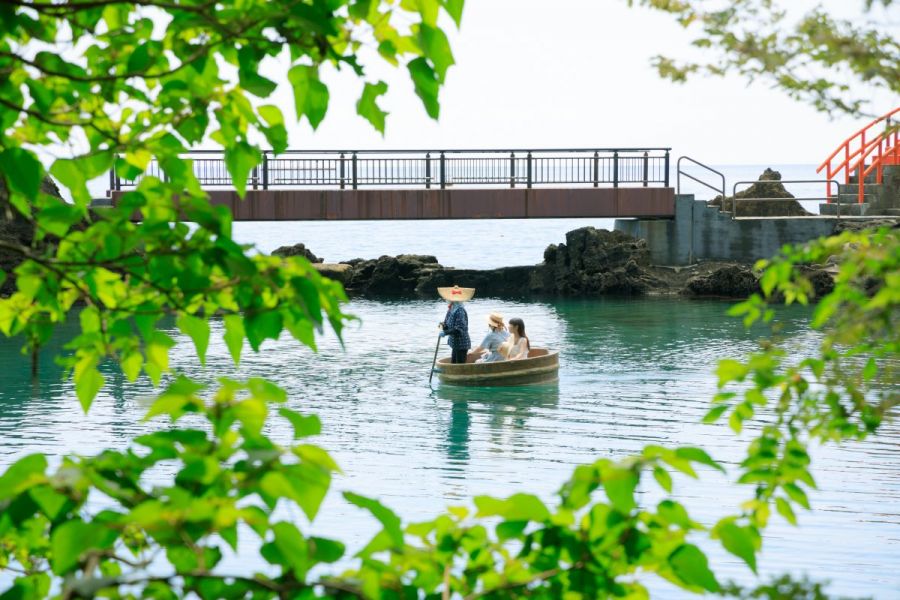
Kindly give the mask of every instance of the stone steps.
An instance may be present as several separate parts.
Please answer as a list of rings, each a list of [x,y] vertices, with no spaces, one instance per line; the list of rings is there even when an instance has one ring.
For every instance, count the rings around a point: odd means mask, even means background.
[[[861,204],[857,203],[848,204],[842,203],[840,205],[836,203],[827,204],[826,202],[819,205],[819,212],[821,215],[834,216],[840,214],[840,216],[864,216],[868,214],[869,204],[865,203]]]

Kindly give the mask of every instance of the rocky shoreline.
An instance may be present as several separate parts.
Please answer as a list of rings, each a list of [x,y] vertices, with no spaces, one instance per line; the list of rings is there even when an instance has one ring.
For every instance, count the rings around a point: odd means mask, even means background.
[[[699,297],[744,298],[758,289],[758,278],[751,265],[721,262],[706,262],[684,267],[664,267],[651,264],[646,242],[621,232],[586,227],[567,232],[565,243],[551,245],[545,250],[543,263],[534,265],[481,270],[452,268],[440,264],[435,256],[425,255],[382,256],[376,259],[355,259],[340,263],[326,263],[302,244],[278,248],[273,254],[281,256],[303,256],[312,261],[321,273],[342,283],[350,296],[372,298],[433,298],[436,287],[457,285],[477,288],[479,297],[512,298],[545,297],[570,297],[585,298],[605,296],[672,295]],[[828,267],[812,268],[817,289],[824,292],[830,289],[831,277]]]

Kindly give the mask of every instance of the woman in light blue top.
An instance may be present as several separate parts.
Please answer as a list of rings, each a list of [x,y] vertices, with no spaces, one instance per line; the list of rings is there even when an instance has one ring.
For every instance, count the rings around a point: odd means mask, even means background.
[[[500,346],[505,342],[508,337],[502,315],[495,313],[491,313],[488,318],[488,323],[490,330],[482,342],[474,351],[483,355],[476,361],[481,363],[502,361],[506,359],[500,352]]]

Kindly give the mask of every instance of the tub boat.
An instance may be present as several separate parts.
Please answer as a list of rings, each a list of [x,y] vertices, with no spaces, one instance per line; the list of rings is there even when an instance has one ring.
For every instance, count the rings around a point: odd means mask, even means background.
[[[476,363],[477,355],[469,352],[466,364],[452,364],[450,356],[437,361],[435,369],[440,381],[445,384],[464,386],[518,386],[554,382],[558,380],[558,371],[559,365],[558,352],[540,348],[532,348],[527,359],[486,363]]]

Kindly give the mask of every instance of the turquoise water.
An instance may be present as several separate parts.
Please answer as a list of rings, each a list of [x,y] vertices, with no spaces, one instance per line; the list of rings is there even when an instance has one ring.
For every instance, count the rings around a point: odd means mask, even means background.
[[[343,469],[313,528],[360,546],[376,529],[370,517],[343,502],[338,492],[349,489],[378,497],[408,520],[428,517],[475,494],[507,495],[526,488],[549,500],[575,465],[603,457],[622,457],[648,443],[701,445],[729,465],[739,461],[746,436],[737,440],[725,425],[698,425],[716,386],[711,371],[718,357],[742,355],[754,346],[754,335],[724,314],[728,303],[664,299],[516,302],[477,299],[468,307],[474,339],[480,335],[486,315],[493,310],[524,319],[533,342],[561,350],[559,385],[504,390],[443,388],[430,392],[427,381],[437,324],[445,309],[440,301],[353,302],[349,309],[363,320],[346,332],[346,351],[330,335],[324,338],[318,355],[288,340],[267,344],[260,355],[249,355],[235,372],[216,325],[205,369],[198,365],[189,342],[174,331],[173,365],[192,376],[211,382],[220,375],[270,377],[288,390],[291,407],[321,415],[325,430],[318,441],[332,453]],[[900,428],[896,422],[886,425],[878,437],[842,448],[828,447],[816,452],[816,476],[821,489],[811,495],[815,511],[801,515],[799,529],[778,521],[767,533],[760,569],[764,574],[787,573],[832,579],[835,594],[900,598],[900,455],[897,451]],[[141,422],[152,389],[146,381],[130,386],[113,368],[106,368],[108,382],[88,416],[82,415],[71,386],[45,355],[38,383],[30,382],[27,364],[11,341],[1,340],[0,353],[0,467],[30,452],[90,454],[108,446],[123,447],[129,438],[150,426]],[[706,472],[700,483],[676,478],[676,492],[700,521],[709,524],[736,507],[751,491],[721,486],[726,477]],[[730,555],[711,552],[717,573],[747,581],[748,571]],[[786,323],[789,336],[801,347],[814,341],[801,314]],[[253,546],[243,545],[227,566],[242,569],[263,567],[252,558]],[[661,599],[683,597],[665,583],[647,579]],[[285,440],[290,431],[278,425],[272,435]]]

